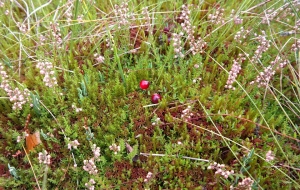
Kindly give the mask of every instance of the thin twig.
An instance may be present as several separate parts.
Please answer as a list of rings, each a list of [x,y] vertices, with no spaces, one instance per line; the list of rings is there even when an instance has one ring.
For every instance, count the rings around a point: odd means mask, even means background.
[[[41,190],[40,186],[35,173],[32,165],[29,157],[23,144],[22,145],[23,149],[25,152],[25,153],[30,165],[34,175],[35,181],[36,179],[36,183],[37,185],[39,190]]]

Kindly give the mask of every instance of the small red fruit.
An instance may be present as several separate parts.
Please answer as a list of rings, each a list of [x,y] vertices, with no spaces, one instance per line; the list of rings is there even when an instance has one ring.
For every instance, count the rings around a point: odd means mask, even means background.
[[[141,80],[140,83],[140,88],[144,90],[145,90],[149,87],[150,83],[149,81],[145,80]]]
[[[156,104],[161,100],[161,96],[158,94],[156,93],[152,95],[151,99],[152,103]]]

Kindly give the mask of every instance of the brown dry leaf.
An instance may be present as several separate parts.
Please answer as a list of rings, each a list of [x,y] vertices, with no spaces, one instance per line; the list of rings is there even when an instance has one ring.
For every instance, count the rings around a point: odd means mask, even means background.
[[[25,139],[26,141],[26,151],[27,153],[32,150],[34,149],[34,147],[41,143],[40,134],[38,131],[32,134],[28,134],[28,132]]]

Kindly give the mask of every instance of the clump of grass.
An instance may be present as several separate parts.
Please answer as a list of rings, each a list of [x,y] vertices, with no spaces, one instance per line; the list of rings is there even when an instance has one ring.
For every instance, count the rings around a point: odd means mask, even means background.
[[[42,4],[38,1],[26,1],[0,2],[0,8],[4,14],[0,15],[1,23],[0,98],[0,136],[1,166],[0,187],[10,189],[61,189],[200,189],[204,188],[249,189],[277,189],[282,186],[289,188],[300,188],[299,175],[299,97],[299,5],[298,1],[276,2],[245,1],[241,3],[203,2],[196,4],[189,0],[186,4],[148,1],[139,3],[132,1],[122,3],[114,2],[69,0]],[[159,93],[163,99],[157,104],[153,104],[150,96],[155,93]],[[147,90],[139,89],[139,82],[144,79],[151,82]],[[33,144],[33,136],[40,134],[41,143]]]

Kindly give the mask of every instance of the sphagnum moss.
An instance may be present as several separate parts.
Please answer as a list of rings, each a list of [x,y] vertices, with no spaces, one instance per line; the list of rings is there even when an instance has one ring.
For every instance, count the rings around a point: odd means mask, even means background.
[[[1,163],[0,187],[7,189],[61,189],[204,189],[258,189],[299,188],[299,111],[298,106],[299,78],[297,73],[299,60],[299,1],[244,1],[236,3],[214,1],[197,3],[188,0],[187,4],[148,1],[138,3],[134,1],[127,2],[79,1],[74,0],[46,3],[28,0],[10,2],[0,1],[2,27],[1,31],[0,90],[0,139]],[[39,131],[41,142],[26,154],[24,150],[29,142],[27,136]],[[141,90],[139,84],[141,80],[148,80],[151,85]],[[151,103],[151,95],[157,93],[161,96],[160,101]]]

